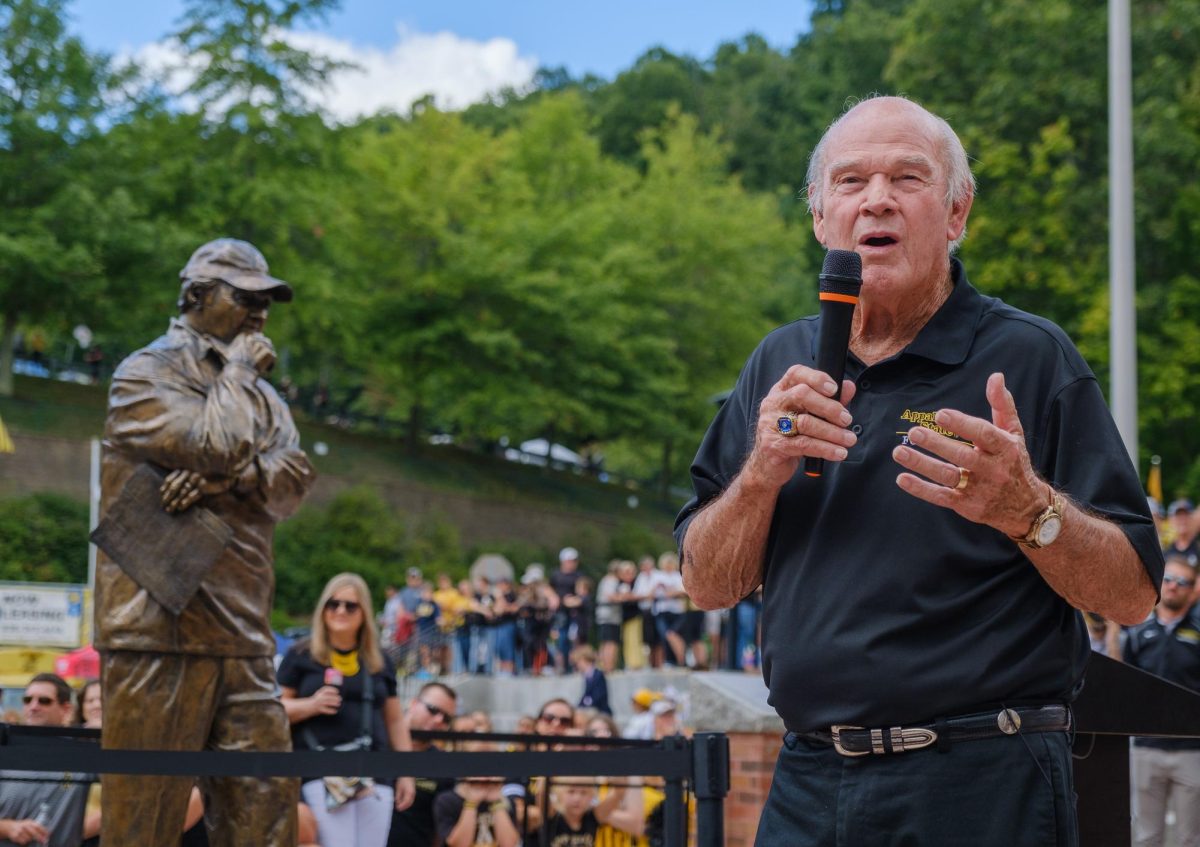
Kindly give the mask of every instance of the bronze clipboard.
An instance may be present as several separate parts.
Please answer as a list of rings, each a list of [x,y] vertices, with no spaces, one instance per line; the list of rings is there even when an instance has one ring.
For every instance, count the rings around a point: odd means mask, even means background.
[[[163,509],[160,490],[165,474],[150,464],[143,463],[130,476],[120,494],[89,538],[121,567],[124,572],[172,614],[178,616],[190,601],[208,572],[232,539],[233,529],[209,509],[194,505],[180,514],[169,514]]]

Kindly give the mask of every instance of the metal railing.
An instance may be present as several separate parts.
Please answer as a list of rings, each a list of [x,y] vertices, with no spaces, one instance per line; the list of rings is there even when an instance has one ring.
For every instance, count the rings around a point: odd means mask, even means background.
[[[486,733],[412,732],[415,739],[520,745],[526,750],[451,752],[334,751],[258,752],[128,750],[101,749],[98,730],[0,724],[0,768],[11,771],[59,771],[80,773],[207,777],[233,776],[262,778],[275,777],[312,778],[315,774],[345,776],[368,774],[450,779],[503,775],[507,778],[558,777],[660,777],[664,784],[663,844],[667,847],[684,847],[687,843],[687,791],[694,793],[696,814],[696,847],[720,847],[724,841],[723,802],[729,787],[729,743],[723,733],[698,733],[691,739],[676,735],[657,741]]]

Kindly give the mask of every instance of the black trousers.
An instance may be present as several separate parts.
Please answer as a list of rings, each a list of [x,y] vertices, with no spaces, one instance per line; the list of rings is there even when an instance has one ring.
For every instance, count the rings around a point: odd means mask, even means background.
[[[756,847],[964,847],[1078,847],[1069,739],[1066,733],[1036,733],[957,743],[943,753],[934,747],[898,754],[843,758],[832,747],[809,742],[789,732],[779,756],[770,793],[759,824]]]

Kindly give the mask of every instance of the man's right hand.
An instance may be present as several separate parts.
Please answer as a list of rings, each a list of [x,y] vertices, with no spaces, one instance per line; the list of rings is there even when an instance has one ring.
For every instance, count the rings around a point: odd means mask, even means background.
[[[231,361],[237,361],[252,367],[259,375],[266,376],[272,369],[276,360],[276,354],[272,343],[263,333],[247,333],[243,332],[236,336],[228,346],[228,356]]]
[[[334,686],[325,685],[318,689],[310,698],[316,714],[325,715],[334,715],[340,710],[342,699],[339,689]]]
[[[836,383],[824,372],[796,364],[773,386],[760,405],[753,449],[741,472],[743,483],[752,487],[776,490],[791,480],[803,458],[812,457],[838,462],[846,458],[848,449],[856,443],[858,437],[848,429],[853,420],[846,407],[855,395],[856,385],[850,380],[843,381],[840,401],[833,399]],[[777,427],[778,421],[789,413],[794,413],[796,436],[784,436]]]
[[[50,830],[33,820],[25,819],[23,820],[0,820],[0,837],[19,845],[24,845],[39,842],[47,842],[50,837]]]

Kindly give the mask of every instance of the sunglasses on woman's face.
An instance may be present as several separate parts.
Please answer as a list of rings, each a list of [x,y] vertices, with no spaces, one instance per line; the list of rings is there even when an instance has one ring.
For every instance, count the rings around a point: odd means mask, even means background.
[[[423,699],[418,700],[434,719],[440,718],[444,722],[448,724],[454,720],[454,715],[447,711],[431,704]]]
[[[325,605],[325,610],[335,612],[339,610],[343,610],[348,614],[352,614],[360,610],[361,604],[355,601],[335,599],[330,598]]]
[[[569,726],[573,724],[573,717],[569,715],[553,714],[543,714],[540,718],[543,722],[565,726]]]

